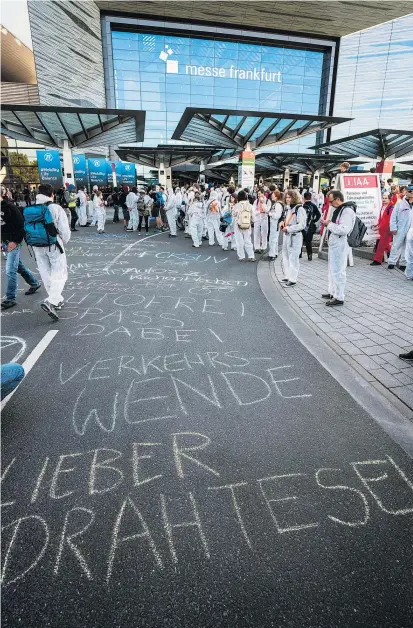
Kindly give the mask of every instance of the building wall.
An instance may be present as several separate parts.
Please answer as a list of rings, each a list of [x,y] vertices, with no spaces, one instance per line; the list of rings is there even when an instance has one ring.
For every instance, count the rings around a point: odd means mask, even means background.
[[[332,139],[343,137],[378,128],[413,130],[413,12],[412,14],[342,38],[340,47],[334,115],[353,117],[354,121],[332,128]]]
[[[100,11],[92,0],[83,0],[79,3],[62,0],[28,0],[29,15],[39,92],[40,103],[46,105],[65,106],[106,107],[101,36]]]

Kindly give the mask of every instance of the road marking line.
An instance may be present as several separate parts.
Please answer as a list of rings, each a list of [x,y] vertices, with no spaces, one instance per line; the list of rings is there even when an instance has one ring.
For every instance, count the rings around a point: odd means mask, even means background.
[[[26,378],[27,375],[51,342],[58,332],[60,330],[49,330],[28,356],[22,365],[25,371],[25,376],[22,381]],[[20,383],[12,392],[1,401],[1,410],[2,410],[19,387]]]
[[[145,236],[144,238],[137,240],[133,242],[116,256],[106,267],[102,269],[102,272],[107,272],[111,266],[117,262],[122,256],[134,246],[142,242],[147,239],[161,235],[166,232],[160,232],[160,233],[149,235],[151,236]]]

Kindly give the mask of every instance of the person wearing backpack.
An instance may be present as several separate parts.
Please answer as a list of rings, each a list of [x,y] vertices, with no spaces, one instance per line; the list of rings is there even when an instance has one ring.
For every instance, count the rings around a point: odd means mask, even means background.
[[[245,253],[247,256],[247,260],[251,262],[255,262],[253,246],[251,240],[253,206],[249,203],[247,193],[242,189],[238,191],[237,201],[232,210],[234,221],[234,231],[238,257],[241,262],[245,261]]]
[[[268,216],[271,206],[271,201],[266,197],[264,189],[260,188],[257,199],[254,201],[253,208],[254,236],[254,246],[255,252],[260,253],[264,252],[267,248],[268,236]]]
[[[348,252],[348,243],[347,236],[352,232],[356,219],[356,205],[353,201],[344,202],[344,196],[340,190],[333,190],[328,193],[329,203],[334,209],[331,220],[322,220],[328,232],[328,292],[321,297],[327,299],[326,306],[339,306],[344,304],[345,289],[346,281],[346,271]]]
[[[285,193],[285,198],[287,209],[285,219],[280,223],[283,233],[282,261],[285,278],[283,280],[285,288],[295,285],[297,281],[299,270],[299,256],[302,250],[303,238],[303,234],[306,224],[307,216],[302,204],[300,195],[298,190],[290,189]]]
[[[8,198],[6,189],[2,184],[1,197],[1,232],[2,248],[6,255],[6,274],[7,278],[6,297],[1,303],[1,309],[6,310],[16,305],[18,285],[17,274],[20,274],[29,286],[29,289],[24,294],[29,295],[34,294],[42,285],[26,266],[22,262],[20,258],[21,248],[24,236],[24,222],[22,214],[19,208]]]
[[[271,203],[271,207],[269,213],[270,223],[269,246],[269,260],[274,261],[278,256],[279,230],[279,226],[280,220],[284,211],[284,194],[277,188],[272,191],[270,199]]]
[[[54,202],[54,190],[50,184],[40,184],[35,205],[27,207],[23,210],[25,235],[26,242],[33,250],[40,275],[48,296],[41,304],[41,308],[55,321],[60,320],[57,311],[62,308],[64,303],[62,292],[68,277],[66,256],[64,246],[70,239],[71,234],[68,219],[63,208]]]

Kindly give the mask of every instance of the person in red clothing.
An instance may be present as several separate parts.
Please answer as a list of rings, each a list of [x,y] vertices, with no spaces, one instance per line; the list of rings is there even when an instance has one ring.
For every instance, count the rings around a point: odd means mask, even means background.
[[[376,228],[379,232],[379,239],[373,260],[370,265],[381,265],[385,250],[388,254],[390,251],[392,236],[390,230],[390,219],[394,206],[388,193],[384,192],[382,196],[382,207],[377,227]]]

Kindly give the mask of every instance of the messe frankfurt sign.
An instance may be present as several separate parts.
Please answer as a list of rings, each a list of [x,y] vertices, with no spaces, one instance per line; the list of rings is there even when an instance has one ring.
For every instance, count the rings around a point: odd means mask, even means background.
[[[282,83],[281,72],[268,72],[263,68],[255,68],[251,70],[246,70],[238,68],[233,65],[229,68],[225,68],[213,66],[193,65],[185,65],[185,74],[189,75],[224,78],[251,80]],[[170,58],[174,51],[167,45],[166,49],[160,53],[159,58],[166,63],[166,73],[179,74],[179,61]]]

